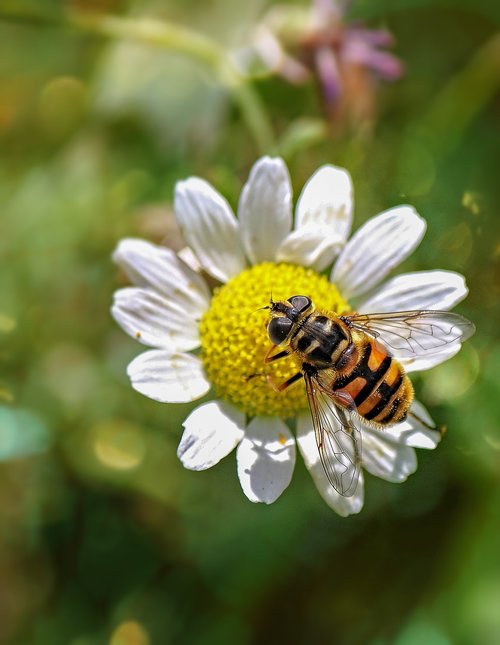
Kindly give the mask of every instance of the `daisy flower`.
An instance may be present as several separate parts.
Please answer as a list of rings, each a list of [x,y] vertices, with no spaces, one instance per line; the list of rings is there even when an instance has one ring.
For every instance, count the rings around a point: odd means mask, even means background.
[[[344,498],[330,485],[320,462],[303,384],[299,383],[280,393],[271,388],[265,378],[248,378],[266,372],[275,383],[282,383],[298,371],[293,355],[266,366],[263,359],[270,346],[266,328],[269,313],[262,309],[268,304],[271,292],[274,300],[284,300],[295,294],[307,294],[319,308],[337,312],[356,310],[364,313],[424,309],[449,310],[468,294],[462,275],[441,270],[404,273],[386,280],[389,273],[412,253],[424,236],[426,223],[410,205],[400,205],[372,217],[350,237],[353,211],[353,185],[348,171],[328,164],[318,169],[304,186],[292,217],[292,189],[288,171],[283,159],[264,157],[254,164],[239,200],[236,218],[227,200],[203,179],[192,177],[176,184],[174,209],[190,255],[197,262],[187,262],[169,249],[138,239],[123,239],[112,256],[134,285],[117,291],[111,313],[124,331],[150,349],[138,355],[126,369],[134,390],[162,403],[190,402],[212,393],[211,399],[195,408],[186,419],[177,454],[185,467],[194,470],[209,469],[236,448],[237,473],[244,493],[253,502],[273,503],[290,483],[298,448],[322,497],[341,516],[360,512],[365,497],[362,473],[355,494]],[[417,467],[415,448],[435,448],[441,434],[411,417],[381,432],[358,421],[363,437],[362,467],[371,474],[392,482],[403,482]],[[429,369],[454,355],[461,348],[458,340],[438,353],[400,361],[408,372]],[[415,401],[412,408],[430,427],[433,423],[423,406]],[[203,276],[209,276],[220,284],[211,291]],[[284,420],[295,419],[295,435]]]

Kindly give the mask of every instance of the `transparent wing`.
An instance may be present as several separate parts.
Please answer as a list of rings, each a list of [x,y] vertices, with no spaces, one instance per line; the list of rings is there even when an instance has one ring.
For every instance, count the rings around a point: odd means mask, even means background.
[[[328,480],[338,493],[347,497],[352,496],[356,490],[361,468],[361,433],[354,423],[350,411],[336,404],[331,395],[321,386],[313,375],[304,372],[307,396],[311,413],[316,440],[321,461]]]
[[[439,352],[452,343],[458,342],[462,343],[474,333],[475,329],[474,324],[462,316],[453,312],[424,310],[422,311],[409,311],[363,315],[359,314],[348,315],[342,317],[349,325],[379,339],[393,350],[393,355],[397,358],[406,358],[417,355],[422,356]]]

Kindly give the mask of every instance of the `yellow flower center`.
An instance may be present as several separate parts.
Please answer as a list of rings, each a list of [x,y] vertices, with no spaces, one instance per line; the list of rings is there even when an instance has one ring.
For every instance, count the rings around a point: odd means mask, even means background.
[[[286,418],[293,416],[307,405],[304,385],[300,381],[281,392],[275,391],[269,381],[277,385],[281,384],[299,371],[300,364],[293,355],[269,364],[264,363],[265,356],[272,345],[267,333],[269,311],[260,309],[269,304],[271,293],[274,301],[285,300],[294,295],[308,295],[318,308],[339,312],[348,311],[348,305],[341,297],[335,285],[311,269],[289,264],[275,264],[266,262],[247,269],[221,287],[216,289],[209,309],[203,317],[200,326],[203,365],[206,373],[214,388],[217,396],[237,406],[250,416],[261,415]]]

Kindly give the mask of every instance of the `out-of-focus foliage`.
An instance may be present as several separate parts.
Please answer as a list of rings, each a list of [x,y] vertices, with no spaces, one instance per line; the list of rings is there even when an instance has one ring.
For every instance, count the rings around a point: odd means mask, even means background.
[[[91,9],[132,17],[153,16],[204,32],[232,51],[248,42],[256,22],[272,4],[191,1],[134,3],[114,0],[62,3],[25,0],[0,6],[0,51],[0,643],[44,645],[289,642],[431,644],[466,643],[497,644],[500,640],[500,563],[497,552],[500,527],[500,349],[497,341],[500,310],[498,187],[500,48],[500,13],[497,1],[361,0],[351,5],[352,16],[392,30],[407,73],[399,83],[379,86],[372,120],[337,131],[326,128],[315,83],[294,87],[273,76],[258,78],[252,87],[276,136],[277,147],[259,145],[235,95],[204,65],[171,50],[99,35],[67,23],[67,13]],[[260,153],[278,151],[286,155],[297,191],[316,167],[328,161],[350,168],[356,189],[356,226],[372,214],[403,201],[413,203],[428,221],[428,234],[406,269],[445,268],[465,273],[471,293],[459,310],[476,322],[478,333],[458,356],[415,382],[420,395],[448,431],[437,451],[419,454],[419,471],[399,487],[369,478],[365,508],[359,517],[340,519],[323,504],[301,463],[289,489],[272,507],[251,505],[239,490],[233,455],[207,473],[184,472],[174,453],[188,405],[166,407],[141,397],[128,386],[124,368],[139,348],[115,326],[108,313],[112,291],[126,282],[109,260],[118,238],[132,235],[180,246],[171,210],[174,181],[196,173],[217,184],[233,204],[250,166]]]

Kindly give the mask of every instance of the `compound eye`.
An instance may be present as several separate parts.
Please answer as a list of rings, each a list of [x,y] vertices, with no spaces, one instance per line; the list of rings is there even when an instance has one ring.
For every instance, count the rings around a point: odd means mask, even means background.
[[[291,320],[285,317],[278,317],[271,319],[268,325],[268,334],[271,341],[274,345],[279,345],[285,341],[290,332],[292,328],[293,324]]]
[[[289,301],[295,310],[296,309],[299,313],[305,312],[311,305],[312,301],[308,296],[297,295],[290,298]]]

